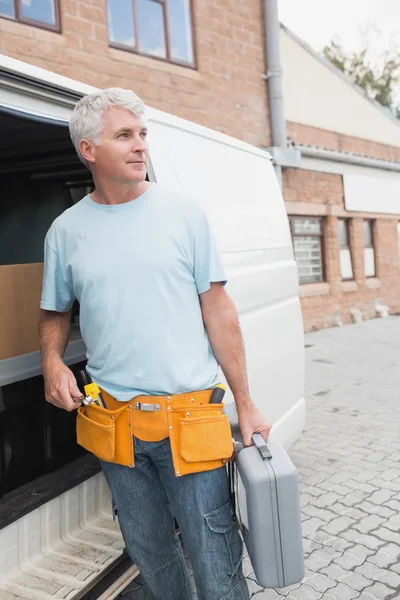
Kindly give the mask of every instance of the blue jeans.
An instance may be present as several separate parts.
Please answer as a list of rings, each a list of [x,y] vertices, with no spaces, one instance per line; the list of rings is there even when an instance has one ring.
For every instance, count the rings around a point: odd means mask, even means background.
[[[173,468],[169,439],[158,442],[143,442],[135,437],[135,469],[101,461],[101,466],[112,493],[127,551],[143,575],[146,600],[192,600],[193,594],[182,550],[175,531],[174,516],[178,522],[192,565],[199,600],[250,600],[250,595],[242,570],[242,544],[237,525],[232,519],[228,491],[227,473],[224,467],[205,472],[176,477]]]

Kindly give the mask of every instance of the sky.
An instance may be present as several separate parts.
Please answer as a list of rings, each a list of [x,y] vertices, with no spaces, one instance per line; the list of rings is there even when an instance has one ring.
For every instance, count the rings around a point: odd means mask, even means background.
[[[349,50],[357,50],[361,45],[361,30],[369,26],[373,28],[370,33],[372,53],[377,56],[393,44],[397,45],[400,51],[400,0],[278,0],[279,19],[285,25],[319,52],[333,37],[340,38],[345,48]]]

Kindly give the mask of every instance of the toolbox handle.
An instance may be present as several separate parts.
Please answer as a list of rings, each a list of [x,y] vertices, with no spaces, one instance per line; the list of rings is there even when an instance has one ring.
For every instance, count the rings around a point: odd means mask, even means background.
[[[263,459],[272,459],[272,456],[270,451],[268,447],[261,434],[257,433],[253,433],[252,438],[253,442],[259,451]]]

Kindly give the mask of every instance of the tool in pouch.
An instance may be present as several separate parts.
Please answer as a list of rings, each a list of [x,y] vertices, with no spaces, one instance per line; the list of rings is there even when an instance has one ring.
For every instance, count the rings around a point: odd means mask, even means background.
[[[217,404],[222,403],[225,393],[226,389],[224,385],[222,384],[217,384],[215,388],[214,388],[210,397],[209,404]]]
[[[82,386],[84,390],[85,396],[81,402],[86,406],[93,404],[105,408],[107,408],[104,398],[98,385],[92,381],[86,369],[84,369],[78,372],[78,377],[80,378]]]
[[[92,381],[89,375],[85,370],[77,373],[78,385],[82,388],[85,395],[80,406],[77,411],[76,427],[77,443],[101,460],[134,468],[134,455],[131,424],[131,410],[129,403],[114,401],[109,403],[107,392],[100,389],[98,385]]]

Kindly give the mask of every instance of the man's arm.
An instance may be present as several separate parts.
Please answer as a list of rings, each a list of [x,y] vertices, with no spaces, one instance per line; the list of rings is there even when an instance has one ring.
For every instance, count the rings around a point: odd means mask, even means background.
[[[223,371],[234,396],[238,414],[240,427],[245,445],[252,445],[251,434],[260,432],[266,441],[271,427],[252,401],[250,395],[247,375],[244,344],[239,322],[237,311],[232,301],[227,294],[222,284],[212,282],[210,290],[199,295],[204,324],[214,353]]]
[[[47,401],[60,408],[71,411],[79,407],[81,403],[79,399],[82,395],[77,385],[75,377],[71,370],[65,365],[62,359],[69,340],[71,327],[70,323],[71,315],[71,311],[61,313],[54,311],[41,310],[39,331],[40,337],[40,349],[42,361],[42,370],[45,382],[45,396]]]

